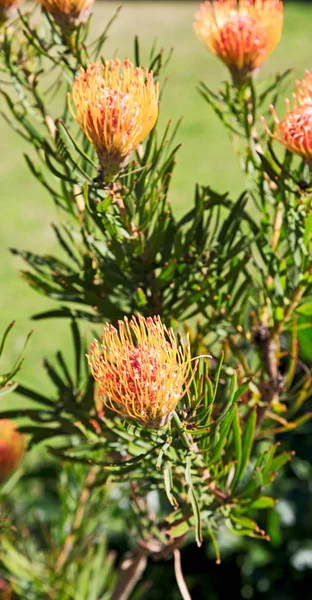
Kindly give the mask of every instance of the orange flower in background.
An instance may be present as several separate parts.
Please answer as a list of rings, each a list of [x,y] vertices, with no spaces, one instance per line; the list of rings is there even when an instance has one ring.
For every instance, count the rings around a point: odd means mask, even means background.
[[[0,0],[0,25],[4,23],[17,12],[17,10],[21,4],[22,4],[23,0]]]
[[[39,2],[54,19],[56,23],[60,26],[64,33],[67,34],[72,30],[78,27],[80,24],[85,22],[89,16],[90,10],[94,0],[38,0]]]
[[[6,419],[0,420],[0,483],[3,481],[14,472],[21,460],[25,451],[26,437],[18,432],[14,423]]]
[[[158,83],[154,82],[152,73],[141,67],[135,68],[129,60],[125,60],[121,66],[120,60],[112,60],[102,65],[90,64],[85,71],[82,67],[72,86],[72,97],[76,110],[76,114],[72,111],[74,117],[96,149],[105,180],[110,182],[128,162],[132,153],[143,139],[147,136],[154,126],[158,117],[158,100],[159,94]]]
[[[191,368],[191,360],[189,342],[183,343],[182,339],[178,344],[172,329],[166,329],[159,316],[152,318],[132,317],[130,321],[125,317],[123,321],[118,321],[118,329],[107,323],[104,328],[101,347],[96,339],[91,346],[88,361],[92,374],[99,386],[101,400],[106,407],[125,417],[129,417],[138,421],[145,426],[157,429],[161,427],[170,419],[172,412],[187,390],[192,380],[195,370]]]
[[[274,106],[270,104],[270,107],[276,126],[273,133],[269,128],[264,117],[260,118],[268,134],[288,150],[304,158],[308,164],[312,167],[312,76],[307,70],[305,80],[297,81],[296,89],[293,95],[293,110],[291,108],[289,99],[285,99],[287,116],[281,121],[278,118]]]
[[[200,41],[214,54],[220,58],[229,69],[232,75],[234,84],[240,84],[247,80],[257,68],[261,66],[280,40],[283,23],[283,2],[279,0],[215,0],[201,4],[198,11],[195,15],[194,29]]]

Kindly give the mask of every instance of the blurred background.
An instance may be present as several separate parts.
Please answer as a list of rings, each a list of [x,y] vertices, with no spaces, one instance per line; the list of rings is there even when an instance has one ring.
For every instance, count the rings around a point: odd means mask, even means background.
[[[178,162],[172,182],[170,195],[176,214],[181,214],[191,204],[196,182],[236,196],[244,189],[244,180],[233,149],[222,126],[195,88],[201,79],[214,91],[228,75],[225,67],[198,42],[192,28],[192,20],[199,3],[186,1],[158,2],[135,2],[124,0],[122,9],[112,27],[106,45],[105,60],[116,56],[133,58],[135,34],[140,39],[142,61],[147,63],[153,41],[157,38],[157,46],[173,53],[167,69],[167,80],[161,105],[160,130],[171,118],[174,124],[182,115],[183,119],[177,138],[184,144],[178,154]],[[194,600],[222,600],[230,594],[232,598],[280,600],[310,599],[312,586],[312,430],[307,429],[283,436],[283,444],[296,450],[296,456],[284,473],[275,483],[275,495],[281,498],[276,511],[269,511],[260,524],[271,536],[271,542],[233,538],[227,534],[221,537],[222,563],[217,567],[209,544],[198,550],[193,544],[186,548],[183,555],[183,569]],[[55,241],[51,223],[61,216],[28,171],[22,154],[28,149],[19,136],[1,118],[0,133],[2,148],[0,165],[2,212],[0,246],[1,253],[0,274],[1,285],[0,306],[2,331],[10,320],[17,319],[15,333],[9,342],[5,359],[11,362],[19,351],[29,330],[35,330],[28,349],[24,367],[19,377],[21,382],[35,388],[48,385],[44,376],[43,357],[51,357],[60,347],[66,351],[67,324],[56,321],[30,322],[31,315],[56,306],[32,290],[24,283],[18,271],[25,266],[8,251],[12,247],[46,253],[54,251]],[[289,93],[296,78],[302,78],[305,69],[311,68],[312,44],[311,36],[312,2],[285,2],[285,22],[282,40],[261,71],[259,81],[292,67],[293,75],[285,95]],[[172,563],[150,564],[145,581],[132,597],[162,600],[181,598],[172,579]],[[94,35],[100,33],[114,13],[120,2],[96,1],[92,26]],[[126,536],[122,531],[114,542],[122,552],[127,544]],[[305,345],[304,360],[312,353],[311,334]],[[11,405],[21,402],[17,395],[10,400]],[[282,112],[283,98],[279,100]]]
[[[133,58],[135,34],[139,36],[142,59],[148,63],[149,52],[156,37],[158,47],[163,47],[166,53],[173,47],[173,53],[167,68],[167,82],[161,104],[160,129],[172,118],[173,124],[182,116],[183,120],[176,139],[184,144],[178,154],[178,161],[172,182],[170,197],[176,212],[181,214],[192,202],[195,182],[211,186],[221,192],[229,191],[233,198],[244,189],[244,180],[231,144],[221,124],[210,108],[200,96],[196,88],[198,82],[202,80],[213,90],[217,90],[222,81],[228,78],[227,70],[219,60],[214,57],[198,41],[192,29],[193,16],[198,6],[197,2],[157,2],[135,2],[124,0],[122,9],[112,26],[106,44],[106,59],[116,56]],[[50,223],[58,217],[51,201],[29,172],[23,157],[23,152],[30,151],[25,142],[0,118],[0,137],[2,144],[0,171],[1,180],[2,228],[0,240],[1,257],[0,272],[1,283],[0,306],[1,319],[4,324],[14,318],[18,320],[15,331],[16,348],[12,347],[12,354],[7,350],[8,361],[22,345],[24,338],[29,329],[29,316],[42,310],[46,310],[55,305],[40,296],[23,283],[17,270],[26,266],[9,252],[9,248],[16,247],[23,250],[50,252],[55,249],[55,237]],[[311,67],[311,33],[312,3],[287,2],[285,13],[285,22],[282,40],[266,63],[259,76],[260,81],[291,66],[294,70],[294,79],[303,76],[304,69]],[[28,384],[41,382],[40,367],[43,355],[56,349],[65,333],[65,327],[59,321],[48,321],[35,324],[35,332],[23,371],[23,378]],[[97,17],[92,20],[94,35],[102,31],[120,3],[96,0],[94,8]],[[59,115],[57,109],[52,114],[56,119]],[[293,84],[291,76],[288,83]]]

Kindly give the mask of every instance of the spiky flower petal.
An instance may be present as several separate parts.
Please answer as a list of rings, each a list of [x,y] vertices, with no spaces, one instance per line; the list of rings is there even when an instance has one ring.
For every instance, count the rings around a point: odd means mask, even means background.
[[[0,26],[4,23],[16,13],[18,8],[22,4],[23,0],[0,0]]]
[[[152,318],[146,318],[140,316],[132,317],[130,321],[125,317],[123,321],[118,321],[118,329],[107,323],[104,328],[101,347],[96,339],[91,346],[88,361],[92,373],[99,386],[100,395],[104,405],[124,417],[129,417],[136,420],[146,426],[157,429],[163,426],[170,418],[174,409],[186,392],[192,380],[194,373],[191,366],[191,362],[189,342],[177,341],[172,329],[166,329],[159,316]]]
[[[20,434],[16,429],[15,423],[6,419],[2,419],[0,422],[0,482],[4,481],[7,477],[13,473],[24,455],[26,439],[24,435]]]
[[[312,104],[312,74],[307,69],[305,72],[305,78],[301,81],[297,80],[296,84],[296,88],[293,97],[295,102],[297,100],[300,105]]]
[[[72,97],[76,110],[74,117],[96,149],[101,167],[103,168],[105,181],[110,181],[129,161],[131,154],[152,129],[157,121],[158,113],[158,83],[154,83],[153,74],[142,67],[136,67],[127,59],[122,63],[117,59],[106,62],[102,65],[90,64],[85,71],[82,67],[72,86]]]
[[[215,0],[202,3],[195,15],[194,29],[200,41],[214,54],[219,57],[230,70],[235,84],[241,84],[252,75],[254,71],[264,63],[267,57],[279,42],[281,36],[283,23],[283,2],[279,0]]]
[[[312,75],[307,71],[306,77],[302,82],[297,81],[296,90],[292,96],[293,102],[293,108],[291,109],[289,98],[285,100],[287,113],[285,118],[281,122],[278,118],[274,106],[270,104],[270,107],[276,127],[272,133],[263,117],[261,117],[262,122],[268,134],[288,150],[304,158],[309,165],[312,166]]]

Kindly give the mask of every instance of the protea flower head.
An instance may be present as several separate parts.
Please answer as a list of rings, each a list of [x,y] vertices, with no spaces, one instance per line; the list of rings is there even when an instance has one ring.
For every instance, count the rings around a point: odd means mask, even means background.
[[[20,462],[24,454],[25,450],[26,437],[17,431],[15,423],[6,419],[0,420],[0,483],[5,480],[8,476],[12,474]]]
[[[118,321],[118,329],[107,323],[104,328],[101,347],[96,339],[92,343],[88,360],[91,371],[99,387],[100,396],[104,405],[124,417],[129,417],[136,420],[146,426],[157,429],[163,426],[171,417],[173,411],[190,386],[195,370],[191,365],[190,349],[189,342],[177,341],[172,329],[167,329],[158,316],[146,318],[140,316],[132,317],[130,321],[125,317],[123,321]]]
[[[4,23],[16,13],[19,6],[22,4],[23,0],[0,0],[0,26]]]
[[[296,89],[292,97],[293,103],[293,109],[288,98],[285,100],[286,108],[286,117],[280,121],[277,116],[274,106],[270,105],[271,112],[276,126],[273,132],[269,129],[264,117],[260,118],[268,134],[288,150],[300,156],[312,167],[312,76],[307,70],[305,79],[301,81],[297,81]]]
[[[279,0],[214,0],[203,2],[195,16],[194,29],[200,41],[214,54],[219,57],[230,70],[235,86],[243,83],[264,63],[267,57],[279,42],[281,36],[283,23],[283,2]]]
[[[72,86],[72,97],[76,110],[75,114],[71,108],[74,117],[95,148],[102,168],[105,181],[111,181],[128,162],[132,153],[153,128],[157,120],[158,114],[158,83],[154,83],[153,74],[142,67],[135,68],[131,62],[127,59],[121,64],[117,58],[101,65],[95,64],[90,64],[85,71],[82,67]]]
[[[71,34],[78,26],[86,21],[88,17],[94,0],[38,0],[40,3],[53,18],[56,23],[58,24],[62,31],[65,38],[69,39]]]

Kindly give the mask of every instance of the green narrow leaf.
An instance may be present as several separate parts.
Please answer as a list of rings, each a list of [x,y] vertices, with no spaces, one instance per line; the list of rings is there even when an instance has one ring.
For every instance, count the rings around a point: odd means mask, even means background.
[[[77,388],[79,387],[81,372],[81,355],[82,347],[80,333],[79,328],[75,319],[73,319],[71,323],[71,328],[73,339],[75,351],[75,364],[76,380],[76,384]]]
[[[220,426],[216,429],[215,435],[214,446],[212,442],[209,449],[209,444],[205,451],[208,451],[211,457],[211,458],[207,466],[208,469],[212,464],[214,464],[220,460],[222,455],[222,451],[227,441],[227,437],[234,417],[234,408],[233,406],[227,414],[226,417]]]
[[[312,302],[309,302],[300,306],[296,309],[296,313],[306,316],[312,316]]]
[[[241,397],[248,389],[250,384],[250,380],[249,380],[240,385],[239,387],[235,393],[234,396],[233,400],[233,404],[237,402]]]
[[[134,39],[134,49],[135,63],[136,67],[140,67],[141,63],[140,60],[140,56],[139,39],[137,35],[136,35]]]
[[[193,487],[192,479],[191,474],[191,457],[192,456],[188,455],[186,461],[186,466],[185,475],[189,488],[189,495],[194,517],[195,521],[195,537],[198,547],[200,547],[202,543],[202,530],[201,517],[199,505],[197,497]]]
[[[267,496],[263,496],[254,501],[250,506],[250,508],[255,509],[261,509],[274,508],[276,503],[276,500],[272,498]]]
[[[177,501],[173,494],[172,493],[173,482],[172,475],[172,467],[171,463],[167,463],[167,464],[164,470],[164,484],[167,497],[169,501],[172,506],[177,507],[179,506]]]
[[[167,531],[171,538],[177,538],[185,535],[193,528],[194,524],[193,522],[192,524],[192,520],[185,520],[180,523],[169,528]]]
[[[24,157],[27,165],[33,175],[44,188],[50,193],[54,200],[57,204],[60,204],[61,198],[61,197],[49,184],[43,174],[41,170],[38,168],[27,154],[23,154]]]
[[[224,352],[222,351],[221,355],[217,368],[215,375],[214,386],[214,391],[212,400],[212,404],[214,403],[217,393],[218,389],[218,385],[222,367],[224,358]]]
[[[280,444],[279,442],[273,445],[267,453],[262,454],[262,459],[263,457],[264,462],[263,466],[261,470],[264,485],[266,485],[270,482],[272,470],[272,462],[274,458],[276,451]]]
[[[216,564],[220,564],[221,563],[219,547],[217,541],[217,540],[211,528],[208,528],[207,530],[209,535],[215,552],[216,560]]]
[[[7,337],[10,331],[13,327],[15,325],[15,321],[12,321],[8,326],[5,331],[2,338],[0,346],[0,357],[2,355]]]
[[[58,129],[63,139],[71,148],[76,150],[90,165],[96,169],[99,167],[90,157],[79,145],[76,141],[74,137],[73,137],[63,121],[60,119],[57,121],[58,125]]]
[[[61,232],[59,227],[53,223],[51,225],[54,231],[58,241],[61,246],[70,259],[75,262],[75,263],[81,270],[81,265],[78,259],[75,255],[73,251],[70,247],[68,243],[65,239]]]
[[[254,439],[256,424],[257,416],[255,408],[253,408],[250,414],[246,424],[245,429],[243,433],[242,448],[242,453],[241,466],[239,476],[239,478],[242,478],[244,474],[249,461]]]
[[[202,543],[202,530],[201,517],[199,505],[198,500],[193,487],[190,487],[189,490],[190,499],[192,507],[195,520],[195,536],[196,542],[198,547],[201,547]]]
[[[21,385],[19,385],[17,391],[17,393],[30,399],[41,404],[55,408],[55,402],[46,397],[41,394]]]
[[[138,287],[136,291],[136,295],[139,306],[146,306],[148,303],[147,297],[146,297],[145,293],[141,287]]]
[[[253,520],[248,517],[247,517],[240,515],[234,515],[232,512],[230,518],[234,525],[239,525],[242,530],[249,530],[254,531],[258,533],[260,533],[261,529],[260,531],[258,524]]]
[[[292,452],[283,452],[283,453],[277,456],[272,460],[271,467],[272,472],[276,472],[280,470],[284,465],[292,459],[294,453]]]
[[[76,180],[72,178],[57,170],[56,168],[51,161],[49,155],[49,153],[45,150],[44,155],[45,153],[45,159],[48,167],[51,172],[55,175],[57,179],[63,180],[71,183],[72,184],[76,184],[77,182]]]
[[[231,486],[231,489],[234,489],[236,484],[239,479],[242,463],[242,434],[239,413],[237,405],[234,405],[234,416],[232,429],[234,445],[234,450],[235,448],[234,455],[236,460],[235,473]]]
[[[164,444],[160,450],[159,453],[156,464],[156,469],[158,470],[162,469],[161,468],[163,457],[169,447],[170,447],[171,443],[172,440],[170,440]]]

